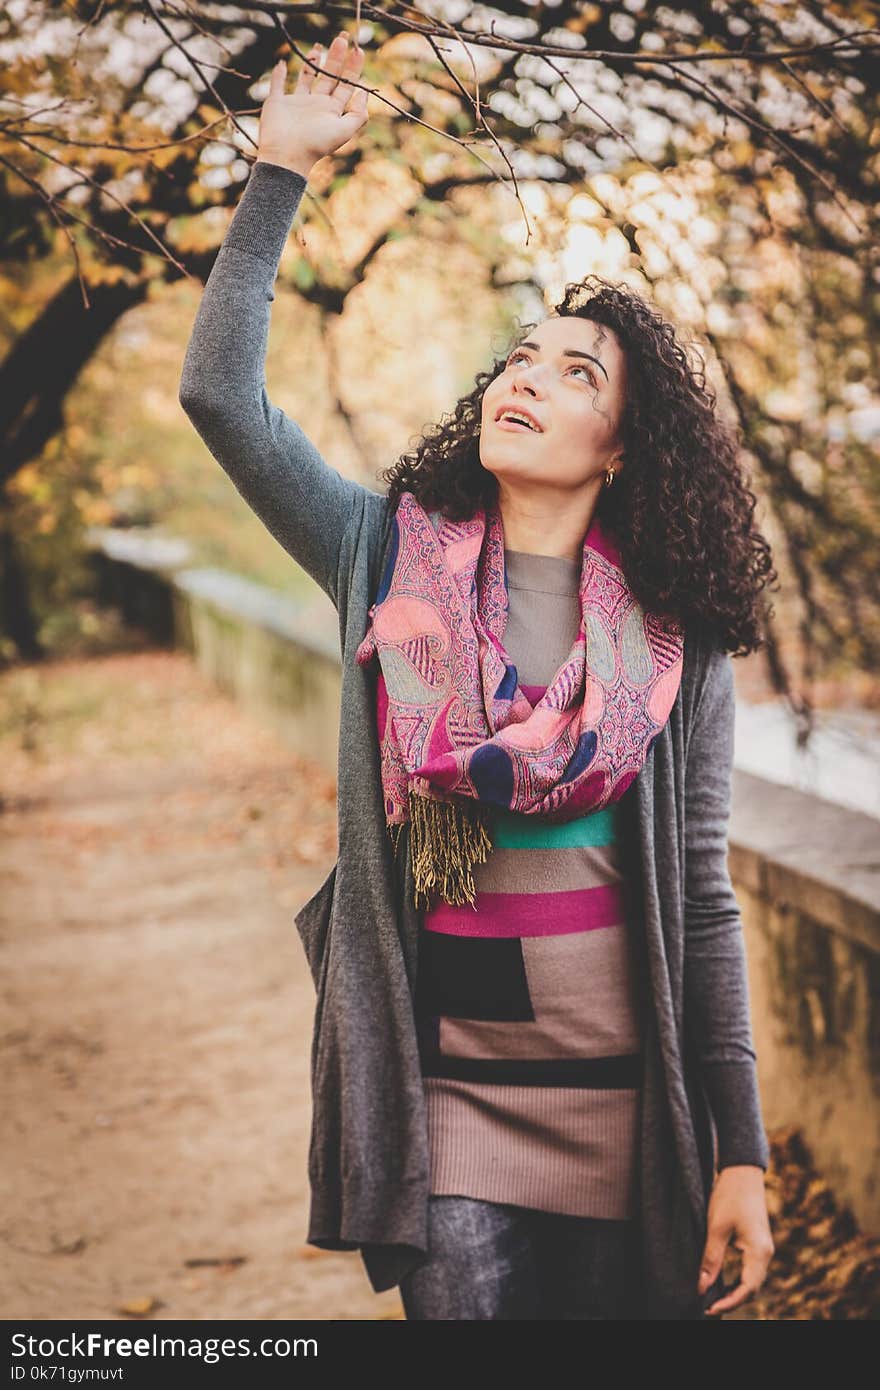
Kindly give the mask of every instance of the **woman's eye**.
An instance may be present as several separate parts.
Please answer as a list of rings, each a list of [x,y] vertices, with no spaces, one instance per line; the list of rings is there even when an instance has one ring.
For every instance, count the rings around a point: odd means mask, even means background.
[[[592,385],[595,385],[595,377],[592,369],[584,364],[578,364],[568,370],[573,371],[582,371],[586,373],[587,379]],[[528,361],[527,355],[519,350],[510,356],[506,365],[509,366],[514,364],[518,360]]]

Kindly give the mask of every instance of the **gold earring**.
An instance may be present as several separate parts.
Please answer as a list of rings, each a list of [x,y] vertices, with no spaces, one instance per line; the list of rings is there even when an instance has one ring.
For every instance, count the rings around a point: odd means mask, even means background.
[[[605,485],[610,487],[613,482],[615,470],[612,468],[606,469],[605,476]]]

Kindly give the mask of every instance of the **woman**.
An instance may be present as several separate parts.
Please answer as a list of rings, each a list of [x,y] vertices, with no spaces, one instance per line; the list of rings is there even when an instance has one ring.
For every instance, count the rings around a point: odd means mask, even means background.
[[[343,670],[339,770],[339,859],[296,920],[318,993],[313,1044],[309,1242],[326,1249],[359,1249],[374,1290],[400,1286],[407,1318],[717,1318],[755,1294],[773,1251],[762,1178],[770,1158],[757,1089],[741,922],[726,866],[734,703],[730,653],[758,646],[757,593],[773,572],[731,440],[668,325],[630,291],[572,285],[552,316],[531,328],[458,405],[452,418],[386,474],[387,495],[342,478],[265,392],[264,361],[277,266],[314,162],[347,142],[367,120],[362,51],[338,35],[322,59],[316,45],[287,96],[279,63],[261,116],[259,154],[206,286],[185,360],[179,400],[216,458],[269,529],[333,600],[339,614]],[[719,1271],[729,1241],[744,1254],[740,1283],[725,1293]]]

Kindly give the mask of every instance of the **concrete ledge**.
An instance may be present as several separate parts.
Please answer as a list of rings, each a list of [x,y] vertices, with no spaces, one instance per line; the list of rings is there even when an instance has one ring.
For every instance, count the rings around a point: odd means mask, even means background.
[[[189,547],[157,533],[92,527],[89,533],[101,600],[119,606],[127,620],[145,628],[158,643],[185,648],[210,679],[272,724],[300,755],[316,759],[333,778],[337,776],[341,671],[338,614],[327,596],[314,584],[308,597],[300,602],[243,577],[217,568],[189,566]]]
[[[872,817],[737,770],[734,774],[729,842],[731,878],[761,897],[803,912],[813,920],[874,951],[880,951],[880,824]]]

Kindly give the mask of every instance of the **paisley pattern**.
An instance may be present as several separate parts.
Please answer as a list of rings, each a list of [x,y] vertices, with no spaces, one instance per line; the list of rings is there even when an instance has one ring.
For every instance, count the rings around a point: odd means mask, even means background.
[[[684,637],[679,623],[644,612],[627,585],[616,544],[595,515],[584,538],[579,592],[582,620],[576,640],[541,698],[533,706],[520,687],[503,641],[508,612],[503,523],[497,505],[477,510],[470,519],[459,523],[424,509],[411,492],[399,497],[385,569],[356,658],[360,665],[379,659],[377,706],[381,747],[381,772],[387,824],[401,824],[409,818],[408,792],[444,802],[468,797],[494,807],[566,821],[619,800],[642,767],[673,706],[681,682]]]

